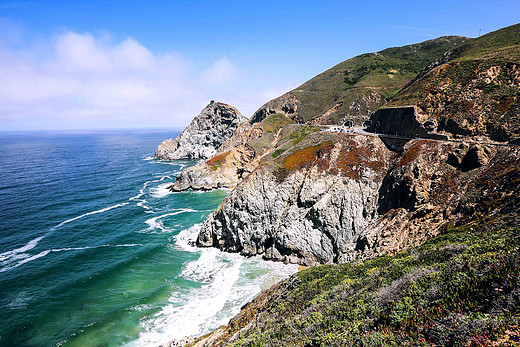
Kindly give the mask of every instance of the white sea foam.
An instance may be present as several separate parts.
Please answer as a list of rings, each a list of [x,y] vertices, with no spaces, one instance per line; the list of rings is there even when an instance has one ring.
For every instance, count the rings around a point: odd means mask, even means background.
[[[46,250],[42,251],[35,255],[31,255],[27,253],[15,253],[12,257],[4,259],[0,259],[2,267],[0,268],[0,272],[4,272],[18,267],[24,264],[43,257],[47,255],[52,252],[75,251],[100,248],[107,247],[127,247],[142,246],[145,244],[117,244],[113,245],[109,244],[105,244],[96,246],[76,247],[71,247],[55,249]],[[22,249],[29,250],[33,248],[28,248],[24,246],[18,250]]]
[[[158,185],[154,187],[149,187],[155,183],[164,181],[168,179],[171,180],[173,175],[175,175],[181,171],[176,171],[165,173],[156,173],[156,179],[144,182],[139,191],[135,196],[129,198],[129,201],[137,201],[136,205],[145,209],[145,213],[155,213],[151,207],[147,203],[149,202],[143,197],[147,194],[153,198],[161,198],[171,193],[167,188],[173,183],[171,182],[163,183]]]
[[[170,339],[182,337],[208,331],[213,327],[208,325],[212,322],[212,318],[226,305],[234,284],[238,279],[243,258],[238,258],[232,262],[222,262],[216,250],[208,250],[208,255],[194,262],[198,263],[197,268],[209,267],[221,269],[214,272],[214,276],[201,287],[190,291],[189,298],[183,297],[178,291],[170,299],[171,304],[166,306],[160,311],[143,322],[144,332],[140,334],[137,344],[142,346],[157,345]]]
[[[161,198],[167,195],[173,193],[167,188],[173,184],[170,182],[167,183],[164,183],[160,184],[156,187],[150,189],[150,195],[155,198]]]
[[[115,208],[124,206],[128,204],[130,202],[126,202],[114,205],[101,209],[89,212],[78,216],[67,220],[55,226],[54,228],[58,228],[66,224],[77,220],[90,215],[101,213],[111,210]]]
[[[51,250],[46,250],[28,258],[24,259],[19,262],[18,262],[17,266],[19,266],[26,263],[37,259],[45,256],[51,252]]]
[[[193,242],[195,241],[198,234],[203,223],[194,224],[194,225],[187,229],[185,229],[180,232],[174,237],[175,243],[175,247],[180,250],[193,252],[197,250],[194,246],[192,246]]]
[[[131,344],[137,346],[159,345],[173,339],[179,339],[189,335],[199,336],[227,323],[231,317],[237,314],[245,303],[249,301],[263,289],[289,276],[297,271],[298,266],[263,261],[257,258],[244,258],[237,254],[225,253],[213,248],[200,249],[190,245],[190,241],[195,238],[202,224],[197,224],[182,231],[173,238],[176,247],[182,250],[200,253],[198,260],[185,262],[180,275],[182,278],[200,283],[200,287],[192,288],[185,290],[174,290],[168,304],[157,313],[142,320],[141,324],[143,329],[137,341]]]
[[[169,216],[172,216],[184,213],[199,212],[199,211],[191,209],[179,209],[179,210],[172,212],[160,215],[160,216],[153,217],[145,221],[145,222],[149,227],[145,230],[147,231],[151,231],[158,230],[161,232],[170,232],[173,230],[165,227],[161,220],[162,219]]]
[[[19,248],[14,249],[0,254],[0,262],[6,261],[20,254],[20,253],[24,253],[34,248],[43,237],[38,237],[30,241],[25,245]]]
[[[73,251],[90,249],[94,249],[106,247],[128,247],[143,246],[143,244],[118,244],[112,245],[108,244],[104,244],[104,245],[95,246],[77,247],[73,247],[54,249],[49,250],[52,252]]]

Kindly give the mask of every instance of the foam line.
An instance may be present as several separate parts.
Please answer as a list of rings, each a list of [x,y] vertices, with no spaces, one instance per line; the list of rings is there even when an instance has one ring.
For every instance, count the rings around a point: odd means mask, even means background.
[[[147,220],[144,222],[149,226],[147,230],[160,229],[163,231],[168,231],[162,224],[159,220],[166,217],[176,215],[183,213],[186,213],[199,212],[199,211],[191,209],[180,209],[180,210],[173,212],[154,217]]]
[[[106,247],[125,247],[144,246],[144,244],[117,244],[113,245],[109,244],[106,244],[97,246],[75,247],[71,247],[65,248],[53,249],[42,251],[35,255],[31,256],[26,253],[16,253],[14,257],[7,260],[15,260],[22,259],[14,265],[8,266],[0,269],[0,272],[4,272],[18,267],[24,264],[45,256],[52,252],[74,251],[90,249],[94,249]]]
[[[53,228],[58,228],[66,224],[82,218],[87,216],[104,212],[108,211],[115,208],[127,205],[130,202],[125,202],[119,204],[113,205],[102,209],[89,212],[73,218],[67,220],[63,222],[62,222]]]
[[[23,247],[17,248],[13,250],[5,252],[0,254],[0,261],[5,261],[18,254],[23,253],[34,248],[43,237],[38,237],[30,241],[25,245]]]
[[[150,193],[152,197],[157,198],[162,198],[166,196],[167,195],[173,193],[167,188],[173,183],[169,182],[166,182],[168,183],[163,183],[158,185],[157,187],[151,188]]]
[[[49,251],[53,252],[72,251],[79,250],[94,249],[106,247],[126,247],[143,246],[143,244],[117,244],[115,245],[105,244],[103,245],[95,246],[77,247],[73,247],[56,249],[52,249]]]

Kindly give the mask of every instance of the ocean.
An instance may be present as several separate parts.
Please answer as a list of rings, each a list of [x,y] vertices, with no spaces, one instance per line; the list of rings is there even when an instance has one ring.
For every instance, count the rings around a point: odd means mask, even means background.
[[[297,266],[263,261],[258,258],[247,258],[210,248],[200,249],[191,245],[207,215],[217,207],[229,192],[224,191],[170,193],[167,189],[181,170],[195,164],[195,161],[157,161],[152,158],[155,149],[162,140],[178,135],[173,131],[128,131],[0,133],[0,281],[0,346],[157,346],[172,339],[206,333],[225,323],[259,292],[297,271]]]

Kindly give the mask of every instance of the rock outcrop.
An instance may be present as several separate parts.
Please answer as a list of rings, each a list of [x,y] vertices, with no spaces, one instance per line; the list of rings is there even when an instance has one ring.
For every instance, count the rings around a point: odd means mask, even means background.
[[[216,153],[218,148],[227,140],[232,137],[239,124],[249,121],[236,108],[220,102],[211,101],[201,112],[181,133],[175,140],[169,139],[162,142],[158,147],[155,154],[156,159],[170,160],[183,159],[207,159],[213,157]]]
[[[391,153],[377,137],[365,136],[345,136],[333,134],[316,134],[304,140],[297,150],[276,160],[275,167],[269,165],[261,166],[246,178],[224,201],[218,210],[207,218],[196,241],[199,246],[215,246],[227,251],[238,252],[247,256],[261,254],[267,259],[310,265],[339,262],[347,251],[345,245],[355,244],[359,231],[364,229],[376,212],[378,190],[390,161]]]
[[[220,146],[215,156],[205,162],[201,162],[181,172],[177,177],[175,182],[170,188],[173,192],[183,191],[188,189],[199,190],[206,190],[222,188],[234,188],[239,182],[256,168],[262,158],[275,147],[275,143],[279,137],[279,127],[293,122],[283,115],[275,114],[269,116],[259,123],[251,124],[247,123],[243,123],[239,125],[234,135]]]
[[[520,23],[488,34],[468,42],[445,54],[444,58],[433,63],[394,97],[387,106],[393,107],[415,105],[422,123],[428,123],[432,131],[445,134],[452,138],[466,138],[471,137],[475,139],[485,138],[494,141],[516,143],[520,142],[520,121],[518,117],[520,110],[520,40]]]
[[[368,131],[374,132],[380,134],[385,134],[398,135],[408,137],[413,137],[443,139],[447,139],[448,136],[436,133],[436,123],[430,120],[424,115],[419,113],[415,106],[407,106],[403,107],[381,108],[371,115],[369,122]]]
[[[304,123],[303,119],[298,113],[298,105],[300,102],[291,91],[281,96],[268,102],[260,107],[253,115],[250,120],[251,124],[260,122],[272,114],[284,114],[293,120],[298,123]]]
[[[403,154],[398,157],[382,183],[379,195],[378,217],[359,236],[365,240],[363,249],[359,249],[346,256],[346,260],[371,258],[379,255],[390,254],[418,245],[440,234],[448,228],[484,218],[492,218],[508,211],[508,204],[516,201],[520,193],[520,148],[514,148],[472,145],[429,140],[411,141],[407,146]],[[465,148],[466,153],[464,158],[474,160],[471,167],[455,166],[449,158],[455,153],[459,153],[461,148]],[[487,163],[473,156],[477,152],[486,153]]]
[[[319,133],[309,137],[293,150],[270,162],[265,162],[243,180],[204,223],[197,239],[198,246],[214,247],[248,256],[260,254],[266,259],[309,265],[344,262],[392,253],[417,245],[439,234],[446,226],[472,217],[473,213],[495,200],[514,195],[518,188],[514,177],[520,176],[520,151],[516,148],[433,140],[414,140],[407,143],[398,155],[388,149],[378,136],[331,134]],[[494,191],[478,182],[489,182],[500,189]]]

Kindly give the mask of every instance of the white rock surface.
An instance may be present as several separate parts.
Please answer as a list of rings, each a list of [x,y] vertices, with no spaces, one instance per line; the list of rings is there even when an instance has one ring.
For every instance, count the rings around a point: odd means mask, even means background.
[[[220,102],[211,101],[201,112],[181,133],[175,140],[170,138],[162,142],[158,147],[155,153],[155,158],[165,160],[190,159],[207,159],[213,157],[216,153],[218,148],[227,140],[232,137],[239,124],[249,121],[236,108]]]

